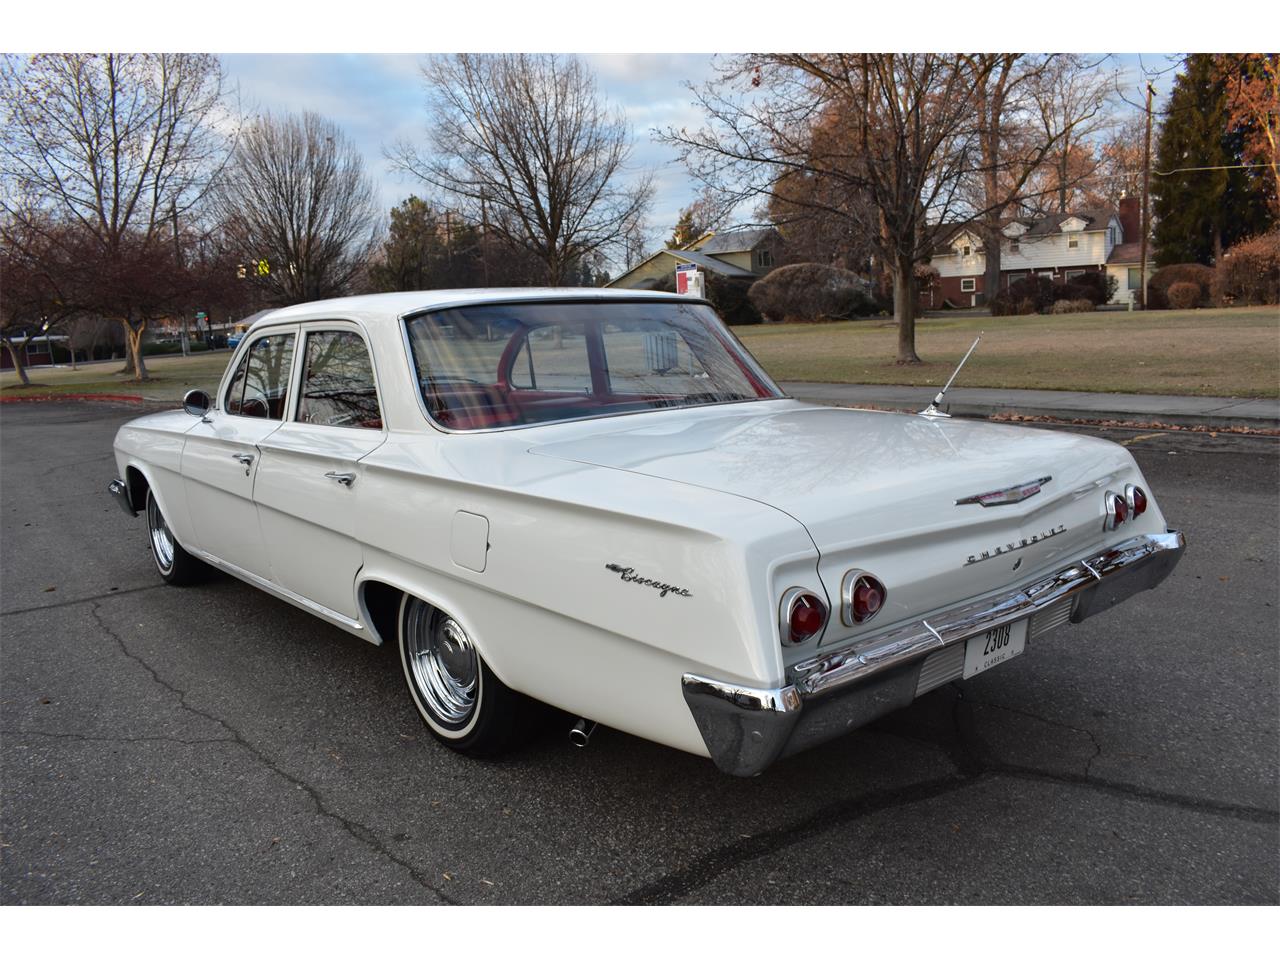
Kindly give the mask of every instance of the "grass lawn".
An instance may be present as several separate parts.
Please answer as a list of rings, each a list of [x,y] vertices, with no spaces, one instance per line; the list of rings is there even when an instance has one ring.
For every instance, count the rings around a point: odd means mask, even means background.
[[[80,363],[75,371],[67,365],[53,368],[41,367],[27,370],[33,385],[28,388],[21,387],[16,372],[6,369],[0,377],[0,397],[39,396],[68,393],[97,393],[137,395],[163,400],[179,400],[189,390],[196,388],[214,392],[231,355],[231,350],[195,353],[185,359],[180,355],[165,355],[146,358],[145,364],[151,380],[141,383],[127,379],[117,372],[124,366],[121,360],[88,364]]]
[[[809,325],[799,324],[738,327],[734,331],[777,380],[941,386],[979,331],[984,340],[968,363],[957,384],[971,386],[1189,395],[1280,397],[1280,308],[1257,307],[1144,313],[1112,312],[1003,318],[965,316],[925,318],[917,323],[917,351],[926,363],[918,366],[895,366],[896,328],[884,319]],[[189,357],[161,356],[147,359],[151,382],[139,384],[119,376],[120,362],[30,371],[33,388],[21,389],[12,370],[0,374],[0,397],[56,393],[124,393],[177,401],[190,388],[215,389],[230,355],[229,350]]]
[[[917,366],[895,366],[897,328],[883,319],[808,325],[799,324],[735,327],[735,332],[777,380],[941,386],[979,332],[985,335],[956,384],[960,386],[1219,396],[1280,397],[1280,309],[1271,306],[1184,311],[1107,312],[998,318],[933,316],[917,323],[917,352],[925,362]]]

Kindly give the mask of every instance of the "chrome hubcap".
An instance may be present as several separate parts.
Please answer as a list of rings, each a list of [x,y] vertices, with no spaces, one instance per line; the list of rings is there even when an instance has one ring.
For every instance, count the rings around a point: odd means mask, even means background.
[[[451,617],[415,599],[407,610],[405,620],[406,656],[417,690],[425,705],[440,721],[450,725],[463,725],[475,710],[479,676],[479,662],[474,646],[460,624]]]
[[[157,564],[163,573],[168,573],[172,568],[174,560],[174,539],[160,510],[153,497],[148,497],[147,514],[152,548]]]

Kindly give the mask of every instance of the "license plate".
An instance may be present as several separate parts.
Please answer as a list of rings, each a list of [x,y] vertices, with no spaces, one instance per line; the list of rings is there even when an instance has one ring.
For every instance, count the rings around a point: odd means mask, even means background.
[[[1016,657],[1024,651],[1029,621],[1024,619],[997,627],[975,636],[966,641],[966,647],[963,677],[966,679]]]

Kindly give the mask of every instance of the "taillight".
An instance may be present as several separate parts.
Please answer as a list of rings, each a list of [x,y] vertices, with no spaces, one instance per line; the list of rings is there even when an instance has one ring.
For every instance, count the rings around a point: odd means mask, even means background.
[[[1107,491],[1104,497],[1105,514],[1104,529],[1110,531],[1122,524],[1128,519],[1129,508],[1125,498],[1112,491]]]
[[[1132,484],[1126,486],[1125,493],[1125,500],[1131,516],[1136,517],[1142,515],[1145,511],[1148,503],[1146,493],[1139,487]]]
[[[883,606],[887,595],[886,588],[877,578],[861,570],[850,570],[843,577],[841,594],[842,600],[841,619],[846,626],[855,626],[865,622],[875,616]]]
[[[791,588],[784,594],[780,610],[780,631],[782,642],[791,645],[803,643],[820,633],[826,624],[827,610],[825,602],[819,597],[811,592],[800,588]]]

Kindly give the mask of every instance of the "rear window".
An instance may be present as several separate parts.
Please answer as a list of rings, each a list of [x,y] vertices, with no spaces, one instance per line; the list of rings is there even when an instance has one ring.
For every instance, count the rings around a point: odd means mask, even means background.
[[[662,408],[776,398],[783,395],[753,359],[728,332],[714,311],[705,304],[659,300],[644,302],[610,301],[599,302],[487,304],[430,312],[406,320],[418,383],[426,409],[441,426],[460,430],[527,425]]]

